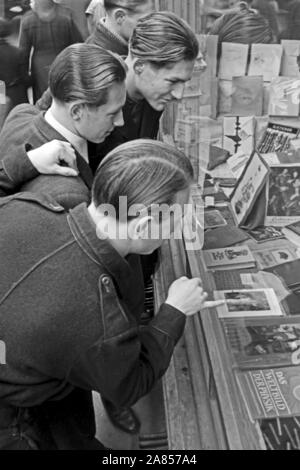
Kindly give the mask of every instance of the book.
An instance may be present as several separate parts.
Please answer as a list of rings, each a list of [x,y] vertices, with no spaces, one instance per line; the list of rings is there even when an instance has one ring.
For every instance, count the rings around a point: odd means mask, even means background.
[[[264,271],[272,273],[283,280],[285,284],[290,290],[298,292],[300,284],[300,258],[292,261],[264,269]],[[300,304],[299,306],[299,312],[300,310]]]
[[[284,314],[281,308],[275,293],[273,289],[266,289],[238,289],[232,290],[214,291],[214,298],[217,300],[225,300],[224,304],[217,308],[219,318],[235,318],[281,316]]]
[[[221,115],[232,114],[232,99],[233,87],[232,80],[225,80],[219,79],[218,88],[218,113]]]
[[[248,58],[249,45],[243,44],[231,43],[227,43],[223,42],[222,45],[221,55],[220,59],[218,76],[222,79],[231,80],[235,76],[242,76],[246,75],[246,71]]]
[[[227,225],[227,222],[218,210],[208,210],[210,211],[205,211],[204,216],[204,223],[205,229],[210,229],[225,226]]]
[[[269,165],[269,171],[267,189],[267,207],[266,212],[265,225],[269,225],[281,227],[300,221],[300,163],[296,164],[289,164]]]
[[[292,366],[290,367],[263,369],[236,372],[236,377],[244,400],[250,416],[253,420],[267,418],[296,416],[300,414],[300,366]]]
[[[296,245],[300,247],[300,221],[298,221],[298,222],[290,224],[285,227],[282,228],[282,232],[286,238]]]
[[[234,359],[234,364],[243,369],[268,368],[300,365],[300,316],[262,319],[227,319],[222,322],[228,345]]]
[[[244,241],[248,239],[247,233],[240,229],[236,227],[227,225],[228,226],[221,227],[206,231],[205,236],[204,249],[208,250],[209,249],[221,248],[235,245]]]
[[[258,243],[264,243],[270,241],[278,240],[279,239],[284,238],[284,236],[281,228],[274,227],[270,226],[266,227],[262,226],[251,230],[246,231],[250,237]]]
[[[281,76],[296,77],[300,77],[299,67],[297,62],[297,58],[300,54],[300,41],[296,40],[280,40],[283,48],[283,52],[281,72]]]
[[[208,270],[226,270],[248,268],[254,267],[256,263],[254,258],[247,244],[242,246],[224,248],[220,249],[210,250],[203,251],[203,255],[205,264]]]
[[[269,122],[268,126],[258,146],[258,152],[262,153],[268,153],[281,152],[285,151],[289,149],[291,139],[295,139],[299,136],[300,130],[297,128],[290,126],[283,125],[271,122]]]
[[[279,265],[288,262],[295,260],[296,256],[292,249],[288,247],[283,244],[281,247],[273,247],[267,248],[260,250],[256,250],[258,249],[253,250],[253,255],[257,262],[259,269],[263,269]]]
[[[268,167],[257,152],[253,152],[244,169],[232,194],[230,198],[231,205],[233,210],[237,225],[242,226],[250,214],[258,197],[262,191],[265,185],[269,171]]]
[[[300,85],[300,78],[298,79],[287,77],[278,77],[273,79],[270,86],[270,96],[268,114],[271,116],[284,116],[295,117],[299,115],[299,107]]]
[[[283,51],[282,45],[276,44],[252,44],[251,49],[251,55],[249,68],[248,73],[249,76],[257,76],[262,75],[265,82],[269,82],[275,77],[279,75],[280,70]]]
[[[262,76],[245,76],[240,77],[233,77],[232,84],[232,99],[231,114],[238,116],[261,116],[263,111],[263,80]]]
[[[254,148],[254,137],[255,121],[253,116],[246,117],[232,116],[223,116],[223,148],[229,151],[231,155],[235,154],[240,151],[250,155]]]

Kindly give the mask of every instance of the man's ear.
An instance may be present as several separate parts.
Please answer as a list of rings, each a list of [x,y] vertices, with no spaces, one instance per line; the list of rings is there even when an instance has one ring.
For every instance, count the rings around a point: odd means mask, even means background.
[[[145,64],[142,60],[138,59],[136,59],[133,66],[134,70],[137,75],[139,75],[143,72],[145,65]]]
[[[85,104],[83,103],[72,103],[69,109],[69,112],[71,117],[74,121],[78,121],[82,119],[83,114],[85,106]]]
[[[151,234],[151,225],[153,222],[153,217],[149,216],[144,216],[144,217],[132,220],[129,229],[129,235],[132,240],[134,240],[149,239]]]
[[[120,7],[113,12],[113,16],[116,23],[121,27],[126,17],[126,11]]]

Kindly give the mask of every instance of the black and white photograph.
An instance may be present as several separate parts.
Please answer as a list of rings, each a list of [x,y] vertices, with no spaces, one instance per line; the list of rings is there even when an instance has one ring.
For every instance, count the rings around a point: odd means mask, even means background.
[[[241,386],[240,363],[263,393],[253,397],[253,409],[260,409],[265,383],[272,383],[271,372],[261,372],[235,357],[226,338],[226,326],[229,321],[286,322],[300,314],[298,281],[300,202],[300,0],[0,0],[0,451],[9,451],[9,465],[19,458],[24,467],[26,456],[52,454],[60,463],[65,455],[88,468],[93,457],[99,466],[122,465],[133,469],[140,465],[202,465],[202,450],[300,450],[300,418],[292,408],[289,423],[279,414],[271,428],[260,414],[251,414]],[[271,365],[279,374],[283,365],[275,354]],[[285,375],[295,377],[294,364],[287,362]],[[286,394],[292,394],[295,387],[288,383]]]
[[[257,289],[249,290],[249,289],[226,291],[215,291],[214,295],[216,299],[224,299],[225,302],[223,306],[218,307],[218,314],[220,318],[240,318],[255,317],[259,316],[263,317],[274,316],[279,316],[284,315],[273,289],[269,288],[267,289]]]
[[[266,220],[266,224],[278,226],[285,226],[300,220],[300,164],[296,165],[291,164],[289,165],[276,165],[270,167],[270,172],[268,182],[268,191]]]

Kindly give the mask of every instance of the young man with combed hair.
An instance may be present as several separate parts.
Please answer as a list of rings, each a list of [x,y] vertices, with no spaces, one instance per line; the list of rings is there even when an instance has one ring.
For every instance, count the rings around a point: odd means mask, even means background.
[[[103,5],[106,12],[106,16],[96,23],[94,32],[91,35],[86,42],[97,45],[125,57],[128,55],[128,43],[136,24],[140,17],[150,12],[153,8],[153,0],[104,0]]]
[[[117,407],[129,406],[151,390],[167,369],[175,346],[184,329],[186,318],[205,307],[206,295],[203,291],[200,279],[180,278],[170,288],[168,297],[153,320],[146,326],[140,327],[137,319],[141,312],[141,304],[138,299],[134,265],[140,261],[136,254],[148,253],[158,248],[181,223],[184,205],[188,203],[193,172],[189,159],[173,147],[152,141],[139,141],[128,143],[113,151],[99,167],[93,186],[91,204],[81,204],[68,213],[52,199],[43,195],[24,193],[1,199],[0,204],[1,232],[0,258],[1,262],[0,285],[0,335],[7,348],[7,364],[0,367],[0,417],[1,429],[0,450],[104,450],[103,445],[95,439],[95,423],[91,391],[97,391]],[[181,209],[170,222],[170,214],[151,212],[151,206],[163,207],[167,204],[177,204]],[[121,196],[126,197],[128,204],[123,213],[118,202]],[[129,214],[135,205],[143,205],[145,212]],[[159,237],[149,238],[150,233],[159,233]]]
[[[51,67],[49,79],[51,94],[53,98],[51,106],[46,112],[41,112],[33,105],[21,105],[15,108],[8,117],[0,135],[0,194],[9,194],[21,189],[23,182],[34,178],[35,192],[49,193],[66,208],[71,208],[84,200],[89,201],[93,176],[88,160],[96,157],[93,154],[94,148],[91,143],[98,144],[103,141],[116,126],[123,125],[122,109],[126,98],[125,82],[126,68],[121,58],[96,46],[84,44],[76,44],[64,50],[57,58]],[[27,152],[53,140],[68,142],[73,148],[76,154],[78,177],[74,178],[40,176],[28,157]],[[30,190],[30,187],[23,187],[22,190]]]

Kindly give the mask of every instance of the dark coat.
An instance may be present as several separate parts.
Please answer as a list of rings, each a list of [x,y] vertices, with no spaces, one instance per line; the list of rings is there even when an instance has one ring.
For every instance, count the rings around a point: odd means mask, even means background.
[[[0,135],[0,154],[1,158],[0,167],[0,195],[4,196],[22,190],[51,195],[59,203],[66,208],[72,208],[79,204],[90,200],[90,191],[93,179],[93,175],[89,166],[83,158],[76,152],[78,169],[80,174],[77,178],[73,178],[54,175],[47,176],[41,175],[34,169],[27,156],[26,152],[32,148],[36,148],[55,139],[66,141],[66,139],[50,126],[45,120],[42,113],[37,110],[34,106],[28,105],[20,105],[13,110],[8,117]],[[22,187],[22,185],[29,181],[31,182]]]
[[[74,444],[73,428],[68,428],[71,419],[73,423],[79,413],[84,414],[84,402],[75,413],[75,417],[61,407],[61,402],[78,388],[89,391],[94,390],[118,406],[129,406],[147,393],[167,369],[174,347],[183,331],[186,319],[182,313],[164,303],[156,316],[147,326],[139,327],[137,319],[142,311],[143,301],[137,296],[136,274],[139,264],[139,257],[133,255],[124,260],[108,242],[97,237],[95,227],[90,218],[85,204],[78,206],[67,215],[55,201],[39,196],[22,193],[0,201],[1,236],[0,257],[1,261],[0,284],[0,325],[1,339],[6,343],[8,360],[6,366],[0,367],[0,405],[28,409],[31,418],[52,405],[52,414],[47,413],[43,423],[44,429],[58,426],[58,432],[54,433],[54,439],[58,437],[57,448],[82,448],[85,439],[94,432],[93,422],[81,424],[81,429],[86,438]],[[80,419],[74,429],[80,429]],[[66,416],[60,417],[61,411]]]
[[[128,45],[123,42],[115,35],[106,28],[101,21],[98,22],[94,31],[89,37],[86,41],[86,43],[93,44],[103,48],[104,49],[118,54],[121,56],[127,57],[128,53]]]
[[[6,90],[6,94],[10,99],[12,108],[19,104],[28,102],[27,91],[29,84],[29,78],[23,65],[22,55],[20,50],[6,42],[5,39],[0,38],[0,59],[1,63],[0,68],[0,80],[5,82]]]
[[[34,101],[38,99],[47,88],[48,84],[48,77],[51,64],[60,52],[72,44],[83,41],[82,37],[71,17],[56,6],[53,18],[47,20],[43,20],[33,11],[27,12],[22,19],[19,44],[22,50],[24,63],[29,71],[29,62],[31,49],[33,49],[31,64],[31,73],[32,77]]]

